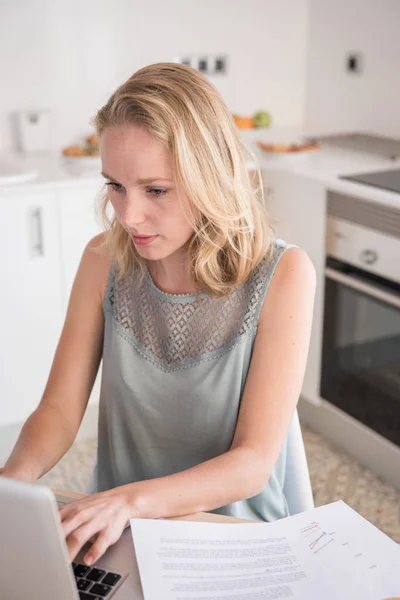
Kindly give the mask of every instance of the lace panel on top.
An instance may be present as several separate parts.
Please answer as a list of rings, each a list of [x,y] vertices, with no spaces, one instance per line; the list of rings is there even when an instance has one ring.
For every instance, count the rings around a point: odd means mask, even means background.
[[[235,288],[226,298],[214,298],[201,293],[198,301],[194,295],[173,295],[167,294],[156,288],[148,273],[139,287],[131,275],[126,275],[120,281],[116,281],[113,267],[111,271],[105,301],[105,308],[112,312],[119,333],[133,345],[144,357],[153,362],[163,370],[172,371],[188,367],[210,359],[227,351],[239,341],[243,335],[255,332],[264,290],[268,282],[271,265],[264,260],[255,270],[250,279],[244,284]]]

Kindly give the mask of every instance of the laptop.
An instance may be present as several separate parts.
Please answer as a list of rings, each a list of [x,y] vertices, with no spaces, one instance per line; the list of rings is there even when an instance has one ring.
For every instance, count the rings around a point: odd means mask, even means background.
[[[24,483],[0,476],[0,597],[5,600],[108,600],[143,600],[140,581],[130,528],[125,529],[119,541],[111,547],[95,565],[87,568],[82,559],[88,546],[81,551],[72,564],[69,559],[65,539],[60,522],[58,506],[74,500],[68,496],[56,497],[51,490],[41,485]]]

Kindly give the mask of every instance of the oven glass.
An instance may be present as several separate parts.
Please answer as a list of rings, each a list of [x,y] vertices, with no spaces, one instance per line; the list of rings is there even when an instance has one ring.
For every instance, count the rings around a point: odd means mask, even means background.
[[[366,289],[380,290],[396,300],[400,300],[400,285],[386,281],[333,259],[328,259],[327,267],[344,275],[356,284],[352,287],[327,275],[325,281],[325,298],[323,344],[321,382],[321,396],[362,423],[394,443],[400,446],[400,307],[372,296]],[[362,292],[357,287],[360,282],[364,284]]]

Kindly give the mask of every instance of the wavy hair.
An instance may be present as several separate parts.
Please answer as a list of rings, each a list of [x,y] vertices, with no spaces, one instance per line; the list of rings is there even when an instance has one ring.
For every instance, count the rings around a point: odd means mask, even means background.
[[[123,127],[132,124],[142,126],[171,153],[175,174],[182,184],[189,199],[188,203],[181,206],[194,232],[187,245],[188,268],[198,290],[202,289],[217,296],[225,296],[234,287],[246,281],[254,269],[270,251],[273,232],[271,220],[264,206],[263,184],[256,157],[242,142],[232,116],[215,86],[200,73],[185,65],[173,63],[158,63],[144,67],[135,73],[113,93],[105,105],[100,109],[91,121],[100,137],[107,127]],[[105,189],[100,196],[99,208],[107,228],[105,241],[117,265],[118,277],[139,268],[143,276],[145,269],[145,261],[136,250],[131,239],[114,214],[108,217],[109,199]],[[255,169],[249,172],[246,163],[250,159],[255,162]]]

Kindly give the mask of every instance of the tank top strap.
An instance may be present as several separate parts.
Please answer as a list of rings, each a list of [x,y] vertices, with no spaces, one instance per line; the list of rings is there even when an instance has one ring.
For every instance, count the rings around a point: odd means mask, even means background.
[[[116,267],[115,261],[112,261],[110,266],[107,284],[106,289],[103,300],[103,309],[105,313],[113,313],[114,309],[114,291],[115,287]]]

